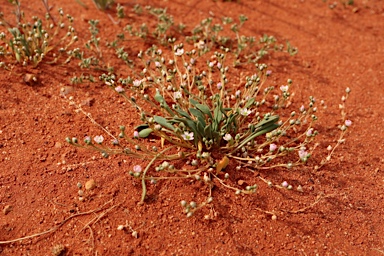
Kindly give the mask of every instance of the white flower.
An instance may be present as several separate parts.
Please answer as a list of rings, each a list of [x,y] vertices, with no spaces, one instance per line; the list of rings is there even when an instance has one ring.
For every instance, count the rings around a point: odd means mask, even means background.
[[[184,134],[181,135],[183,139],[188,141],[190,140],[194,140],[194,134],[193,132],[189,132],[185,131]]]
[[[101,134],[100,136],[96,136],[94,137],[94,141],[99,144],[101,144],[104,140],[103,136]]]
[[[287,92],[289,88],[289,86],[287,85],[284,86],[283,84],[281,87],[280,85],[280,90],[283,92]]]
[[[252,111],[247,109],[248,108],[241,108],[243,109],[239,109],[239,113],[244,116],[247,116],[252,113]]]
[[[120,93],[124,92],[124,88],[123,87],[119,85],[120,86],[115,87],[115,91],[119,93]]]
[[[350,126],[352,125],[352,121],[350,120],[345,120],[345,126],[349,127]]]
[[[277,149],[277,145],[273,143],[271,144],[270,145],[270,151],[272,152],[276,150]]]
[[[182,56],[184,53],[184,49],[180,49],[180,48],[176,50],[175,55],[178,56]]]
[[[309,156],[309,153],[303,149],[300,149],[298,153],[301,160],[306,161]]]
[[[311,128],[307,130],[306,135],[308,137],[310,137],[313,133],[313,128]]]
[[[133,86],[138,87],[141,85],[142,81],[141,80],[137,80],[137,79],[133,81]]]
[[[231,135],[227,133],[227,134],[224,135],[223,138],[225,141],[231,141],[232,140],[232,136]]]
[[[133,172],[138,173],[140,173],[142,171],[142,167],[139,165],[135,165],[133,168]]]
[[[178,91],[174,92],[174,99],[177,100],[181,98],[182,98],[182,92]]]
[[[240,97],[241,91],[239,90],[238,89],[235,93],[236,98],[237,97]]]

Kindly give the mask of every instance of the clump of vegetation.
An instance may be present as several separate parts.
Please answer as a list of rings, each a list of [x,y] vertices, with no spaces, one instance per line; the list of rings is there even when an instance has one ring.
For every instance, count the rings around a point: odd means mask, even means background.
[[[59,15],[59,20],[55,21],[50,13],[47,1],[43,1],[47,10],[45,19],[41,19],[35,15],[31,21],[26,21],[23,11],[20,10],[20,1],[16,0],[12,2],[16,8],[15,14],[16,18],[16,24],[6,20],[1,12],[0,15],[0,23],[6,30],[0,32],[0,39],[2,43],[0,46],[0,58],[3,66],[6,67],[6,64],[13,59],[25,66],[31,64],[34,68],[41,62],[46,59],[51,63],[55,63],[60,57],[60,56],[68,51],[72,44],[78,40],[73,24],[73,17],[69,15],[65,15],[61,7],[58,11]]]
[[[193,45],[178,41],[174,38],[168,38],[165,45],[163,35],[159,37],[160,46],[155,45],[137,54],[138,60],[129,63],[142,63],[131,67],[134,75],[124,78],[111,73],[103,74],[99,77],[105,84],[128,101],[135,109],[142,123],[133,130],[127,131],[125,126],[120,126],[120,133],[116,136],[109,134],[112,138],[111,146],[107,144],[102,135],[85,137],[84,143],[79,143],[78,138],[66,138],[71,145],[98,151],[105,157],[115,154],[120,154],[142,159],[148,162],[147,166],[135,165],[130,174],[141,181],[143,190],[141,200],[145,201],[147,190],[147,182],[154,183],[164,179],[190,179],[207,184],[210,191],[205,202],[200,203],[183,201],[182,206],[188,216],[192,216],[196,210],[212,202],[212,189],[216,183],[239,194],[251,194],[256,192],[258,187],[256,179],[253,185],[242,186],[230,179],[230,171],[253,171],[277,168],[294,169],[307,163],[317,146],[316,140],[317,132],[313,124],[317,121],[316,99],[312,96],[297,109],[292,109],[291,99],[294,82],[289,78],[286,83],[276,88],[268,79],[273,74],[266,64],[260,62],[269,49],[283,49],[272,45],[277,45],[274,37],[264,36],[260,39],[261,45],[250,43],[256,40],[239,37],[238,30],[246,20],[245,16],[241,16],[239,25],[232,29],[236,36],[225,38],[219,36],[220,29],[207,20],[200,23],[186,40],[193,41]],[[342,117],[341,136],[336,146],[328,148],[330,153],[324,161],[318,164],[317,169],[329,161],[335,149],[342,141],[343,136],[351,123],[343,113]],[[253,73],[239,75],[235,70],[240,63],[252,67]],[[283,189],[293,189],[292,185],[285,182],[278,186],[265,179],[260,180],[271,186]],[[298,51],[289,45],[289,53],[293,55]],[[231,24],[231,19],[225,17],[224,23]],[[347,88],[344,101],[351,90]],[[179,165],[181,159],[186,165]],[[230,64],[234,59],[235,65]]]

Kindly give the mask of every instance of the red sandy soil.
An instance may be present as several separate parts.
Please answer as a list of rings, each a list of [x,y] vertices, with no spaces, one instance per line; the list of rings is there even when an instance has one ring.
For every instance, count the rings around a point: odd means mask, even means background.
[[[236,195],[231,191],[221,188],[213,189],[213,206],[204,208],[188,219],[180,205],[181,200],[203,202],[208,189],[198,182],[174,180],[162,181],[148,187],[148,197],[144,205],[138,205],[141,194],[141,183],[127,174],[140,161],[117,155],[105,160],[99,154],[70,146],[65,141],[65,137],[103,134],[101,130],[80,113],[76,113],[59,91],[67,85],[77,102],[83,102],[85,111],[90,112],[99,124],[114,132],[122,124],[131,130],[137,123],[137,117],[123,100],[99,82],[70,85],[69,78],[82,72],[75,64],[63,65],[40,64],[37,68],[23,68],[17,65],[10,71],[2,70],[0,74],[0,205],[5,211],[0,212],[0,255],[52,255],[52,248],[63,245],[65,249],[62,255],[384,255],[384,250],[384,64],[384,1],[360,0],[349,6],[338,0],[334,9],[328,6],[334,2],[315,0],[270,1],[244,0],[230,2],[202,0],[119,1],[129,13],[135,4],[165,7],[176,22],[184,22],[190,30],[201,20],[208,17],[220,18],[224,16],[237,17],[242,13],[249,17],[243,32],[258,37],[265,33],[275,36],[281,43],[287,40],[300,50],[294,58],[283,54],[272,54],[266,61],[273,72],[272,81],[280,86],[288,78],[294,79],[295,103],[306,102],[310,94],[323,101],[328,108],[321,111],[316,128],[320,133],[319,153],[309,160],[308,166],[290,171],[272,170],[259,174],[279,183],[285,180],[303,186],[304,192],[277,190],[262,185],[256,194],[249,196]],[[88,10],[72,0],[50,1],[55,11],[59,6],[73,16],[80,39],[89,38],[88,19],[100,19],[100,37],[111,42],[128,21],[138,26],[143,22],[152,23],[149,17],[137,20],[132,16],[122,19],[121,24],[114,24],[107,14],[116,17],[114,9],[106,13],[96,9],[92,2],[84,0]],[[346,87],[350,87],[352,91],[346,104],[347,118],[354,122],[347,134],[345,143],[338,148],[329,164],[316,171],[311,167],[325,156],[327,144],[335,145],[339,131],[337,127],[341,119],[338,105]],[[41,1],[21,1],[25,12],[43,17],[45,10]],[[93,178],[98,186],[94,189],[85,191],[84,201],[79,201],[77,183],[83,184]],[[3,2],[0,10],[13,20],[11,4]],[[36,74],[38,82],[25,83],[22,78],[28,73]],[[236,174],[236,179],[250,180],[253,173]],[[276,221],[263,211],[276,213]],[[126,225],[124,230],[117,230],[118,225]],[[137,237],[132,236],[132,230],[137,231]],[[211,216],[209,220],[204,219],[205,214]],[[45,231],[50,232],[27,238]],[[140,42],[135,42],[135,47],[140,47]],[[236,173],[234,168],[226,171]]]

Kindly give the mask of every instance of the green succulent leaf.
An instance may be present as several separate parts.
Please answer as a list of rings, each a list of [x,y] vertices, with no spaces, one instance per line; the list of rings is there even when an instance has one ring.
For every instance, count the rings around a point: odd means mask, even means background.
[[[205,137],[210,138],[212,138],[212,125],[207,125],[209,126],[205,126],[204,131],[204,133]]]
[[[196,108],[197,108],[203,113],[207,115],[211,118],[213,118],[210,110],[209,107],[203,104],[196,104]]]
[[[214,111],[214,121],[215,127],[214,125],[213,130],[217,130],[222,119],[223,112],[222,114],[221,110],[221,106],[220,105],[216,107]]]
[[[236,111],[235,113],[231,113],[227,119],[226,118],[226,122],[222,127],[223,130],[224,128],[224,132],[227,133],[232,131],[236,133],[237,131],[237,123],[236,118],[238,115],[238,113]]]
[[[255,98],[250,98],[245,105],[245,108],[248,108],[254,104],[255,100]]]
[[[182,110],[179,108],[175,109],[175,111],[180,115],[190,120],[192,120],[192,118],[186,111]]]
[[[279,116],[275,115],[275,116],[270,117],[259,122],[255,127],[255,131],[252,133],[246,138],[237,146],[235,150],[232,151],[232,153],[236,151],[257,137],[267,133],[274,130],[279,127],[279,125],[275,123],[279,120]]]
[[[272,116],[266,119],[264,119],[255,125],[256,130],[258,130],[258,128],[264,129],[263,128],[275,123],[278,122],[279,118],[279,116],[277,115],[273,115],[275,116]]]
[[[198,121],[196,124],[196,126],[197,130],[202,137],[207,137],[205,133],[205,125],[204,125],[200,122]]]
[[[172,131],[175,131],[175,129],[173,125],[172,124],[168,122],[168,120],[160,116],[154,116],[154,121],[164,127]]]
[[[156,90],[156,93],[154,97],[155,100],[161,104],[159,105],[163,105],[164,109],[172,116],[175,116],[175,114],[170,108],[163,97],[160,93],[159,90]]]
[[[198,121],[202,123],[204,127],[206,125],[205,118],[202,112],[198,110],[193,108],[189,108],[189,112],[194,116],[196,117]]]
[[[151,128],[147,128],[142,130],[139,132],[139,137],[141,138],[145,138],[149,136],[153,131]]]
[[[199,105],[199,102],[191,98],[190,97],[189,101],[195,108],[198,103]]]

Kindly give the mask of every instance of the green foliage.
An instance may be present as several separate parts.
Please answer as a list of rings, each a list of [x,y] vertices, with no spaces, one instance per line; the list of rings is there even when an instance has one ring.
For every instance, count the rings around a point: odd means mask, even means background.
[[[36,16],[32,18],[32,22],[26,22],[24,16],[23,12],[20,11],[18,1],[17,3],[17,18],[19,21],[17,26],[14,26],[4,18],[3,14],[0,14],[1,25],[7,29],[4,31],[0,32],[0,39],[3,43],[0,47],[0,57],[6,59],[10,59],[14,58],[17,62],[26,65],[31,64],[35,67],[42,61],[47,58],[49,58],[49,62],[54,63],[60,58],[60,56],[68,50],[72,44],[78,40],[75,29],[73,27],[73,18],[69,15],[64,15],[63,9],[59,9],[59,15],[60,19],[57,23],[52,20],[51,14],[47,12],[44,20]]]
[[[187,41],[192,42],[197,45],[201,53],[205,53],[218,48],[223,47],[227,48],[232,52],[233,52],[236,58],[234,64],[235,66],[251,62],[256,63],[260,61],[270,50],[283,51],[284,47],[276,43],[276,39],[273,36],[263,35],[258,42],[255,37],[251,36],[241,35],[240,30],[248,19],[245,15],[239,15],[239,23],[235,23],[233,19],[229,17],[222,18],[222,23],[213,24],[213,18],[208,18],[201,21],[192,31],[192,35],[187,37]],[[296,54],[295,50],[296,49],[287,44],[287,51],[292,55]],[[233,37],[228,35],[228,30],[236,35]],[[253,50],[257,47],[258,51]]]
[[[135,36],[146,40],[150,37],[154,37],[159,43],[164,45],[167,44],[167,39],[170,35],[169,34],[170,30],[174,27],[174,23],[172,15],[167,14],[167,9],[163,8],[154,8],[150,6],[146,6],[144,9],[139,5],[135,5],[133,10],[136,14],[141,15],[144,13],[151,16],[150,17],[151,20],[155,17],[156,22],[154,31],[150,32],[147,24],[143,23],[140,27],[135,27],[129,23],[124,30],[130,34],[131,36]],[[179,27],[183,27],[180,24]]]
[[[227,167],[252,171],[277,168],[291,169],[307,163],[316,147],[315,138],[318,134],[314,127],[317,117],[314,97],[310,97],[309,102],[296,110],[291,107],[291,94],[292,80],[288,79],[287,84],[275,88],[268,78],[272,74],[267,65],[259,62],[272,51],[284,51],[293,56],[298,50],[287,42],[285,48],[272,36],[264,35],[259,39],[239,34],[248,18],[242,14],[237,21],[229,17],[222,18],[220,23],[214,24],[212,17],[205,19],[189,33],[184,31],[185,25],[175,26],[172,17],[163,9],[135,6],[133,11],[139,15],[149,14],[157,17],[157,26],[143,24],[138,28],[131,24],[126,25],[123,32],[117,35],[117,39],[106,45],[115,49],[116,56],[131,68],[130,76],[123,78],[111,73],[101,75],[99,79],[130,103],[137,112],[141,122],[134,129],[127,133],[125,126],[121,126],[119,135],[115,137],[111,133],[107,132],[113,139],[111,146],[105,145],[103,136],[95,136],[94,143],[90,137],[86,137],[83,144],[74,138],[66,140],[72,145],[98,151],[105,157],[115,154],[121,154],[149,161],[143,172],[141,166],[136,166],[130,174],[142,182],[142,201],[146,200],[147,182],[154,183],[163,179],[194,179],[206,183],[210,189],[207,200],[199,205],[193,201],[189,203],[182,201],[182,207],[189,218],[197,210],[213,201],[211,194],[215,178],[221,186],[234,191],[237,194],[251,194],[257,191],[257,184],[242,187],[230,180]],[[147,42],[157,42],[146,50],[138,52],[136,60],[131,58],[128,49],[120,44],[134,37],[140,38]],[[170,35],[178,30],[186,42],[176,43],[176,39]],[[267,180],[259,178],[269,186],[292,189],[289,184],[275,185]],[[248,73],[238,73],[237,69],[239,65],[247,65]],[[174,166],[173,161],[181,160],[187,164],[183,166]],[[321,162],[320,167],[329,160],[338,143],[331,151],[325,162]],[[93,45],[99,45],[95,32],[93,38]],[[343,127],[341,137],[345,134],[346,126]],[[191,36],[183,37],[184,33]]]
[[[284,86],[277,90],[267,82],[270,72],[265,64],[256,64],[256,73],[239,77],[240,81],[239,91],[232,87],[230,78],[233,74],[225,60],[234,55],[227,47],[215,52],[209,59],[197,49],[185,50],[183,43],[177,44],[173,40],[169,40],[171,56],[155,46],[150,47],[147,51],[137,54],[144,68],[136,77],[118,78],[113,74],[103,74],[100,78],[107,85],[127,100],[137,111],[142,124],[137,126],[131,136],[126,133],[125,127],[121,127],[119,136],[114,141],[113,148],[100,143],[94,144],[88,137],[85,145],[78,144],[77,139],[67,139],[73,145],[100,151],[105,158],[112,154],[122,154],[145,159],[152,159],[143,172],[132,172],[131,175],[142,180],[143,191],[142,202],[145,198],[147,180],[155,182],[176,173],[178,178],[194,178],[199,180],[203,176],[206,183],[216,177],[223,186],[238,193],[255,193],[257,188],[256,184],[240,189],[227,183],[222,177],[227,166],[231,163],[253,170],[281,167],[289,169],[307,162],[315,146],[311,145],[317,133],[313,128],[313,122],[317,121],[315,102],[312,97],[307,107],[301,106],[298,116],[294,111],[283,121],[279,116],[285,116],[286,108],[290,103],[289,87],[293,84],[291,80]],[[169,167],[168,161],[183,159],[196,169]],[[160,143],[150,149],[147,145],[149,139],[155,139]],[[151,172],[151,168],[157,161],[164,161],[155,167],[156,173]],[[189,215],[198,208],[185,207]],[[178,153],[167,153],[176,148]],[[159,154],[158,148],[163,149]]]
[[[294,113],[286,122],[279,121],[278,111],[286,104],[290,96],[288,90],[290,83],[282,88],[282,96],[275,96],[271,98],[270,93],[275,90],[273,86],[266,86],[267,77],[269,73],[265,64],[257,64],[258,73],[246,77],[243,83],[244,89],[230,93],[231,89],[229,85],[228,75],[229,67],[225,65],[225,60],[228,49],[215,53],[215,60],[205,64],[207,69],[199,73],[196,68],[199,55],[196,49],[184,53],[183,44],[171,45],[175,56],[167,61],[160,50],[155,47],[150,48],[145,54],[148,59],[144,58],[143,54],[138,54],[145,66],[141,79],[120,79],[116,85],[116,76],[104,75],[100,78],[128,100],[140,113],[141,120],[145,123],[137,127],[140,137],[155,136],[174,145],[187,149],[200,160],[208,162],[211,167],[215,167],[218,160],[211,157],[213,152],[220,152],[221,158],[223,154],[238,161],[251,162],[256,162],[255,167],[265,165],[278,156],[269,152],[260,158],[260,153],[267,149],[269,145],[277,141],[281,141],[288,135],[288,131],[296,130],[295,126],[301,126],[302,120],[310,119],[309,126],[305,131],[310,129],[317,116],[313,115],[314,101],[310,101],[310,108],[303,112],[297,120]],[[278,155],[284,155],[298,151],[305,147],[311,140],[313,134],[303,141],[285,142]],[[265,103],[272,100],[274,104],[269,108],[265,107]],[[148,104],[152,107],[150,111],[145,109]],[[267,135],[264,139],[258,139],[261,135]],[[301,162],[299,157],[295,165]]]

